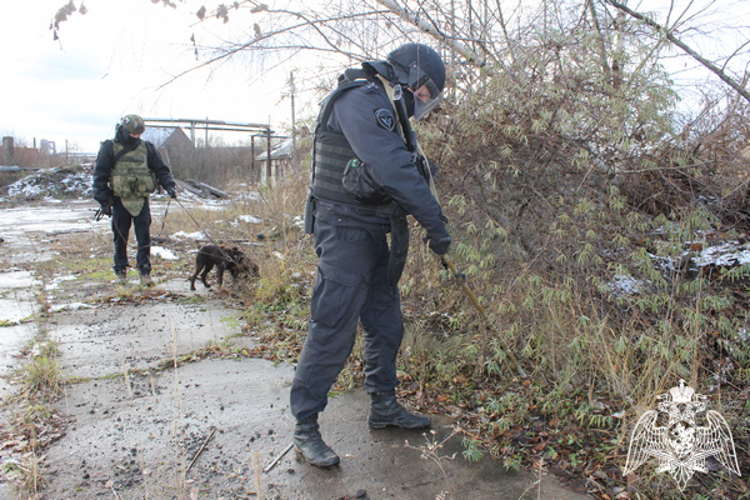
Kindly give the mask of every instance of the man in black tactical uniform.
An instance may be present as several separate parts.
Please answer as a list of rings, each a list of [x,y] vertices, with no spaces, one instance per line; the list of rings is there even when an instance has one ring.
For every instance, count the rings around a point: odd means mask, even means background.
[[[112,218],[111,222],[114,235],[114,270],[118,281],[122,284],[126,283],[126,270],[128,266],[127,247],[129,232],[132,222],[138,246],[136,262],[142,286],[152,286],[150,256],[150,232],[151,216],[149,204],[149,195],[155,191],[158,182],[172,198],[176,198],[176,184],[169,169],[151,143],[140,139],[140,135],[145,131],[145,124],[139,115],[127,115],[121,119],[117,126],[114,140],[107,140],[102,143],[96,161],[93,176],[93,187],[94,199],[100,203],[102,212]]]
[[[372,398],[368,426],[376,429],[393,426],[410,430],[430,426],[430,418],[409,412],[396,401],[396,357],[403,335],[400,296],[397,286],[408,251],[408,228],[405,215],[411,214],[428,233],[430,248],[439,255],[447,253],[451,239],[445,228],[441,209],[430,188],[430,172],[418,151],[408,117],[421,118],[440,101],[445,81],[445,67],[438,53],[425,45],[408,43],[391,52],[385,61],[365,62],[360,69],[349,69],[339,78],[339,86],[323,102],[315,132],[311,189],[306,216],[307,231],[314,233],[315,249],[319,259],[307,337],[296,371],[290,394],[291,411],[295,418],[294,445],[305,460],[318,467],[331,467],[341,460],[320,436],[317,416],[326,406],[328,393],[353,348],[357,323],[361,323],[365,337],[365,388]],[[391,249],[385,237],[391,232]]]

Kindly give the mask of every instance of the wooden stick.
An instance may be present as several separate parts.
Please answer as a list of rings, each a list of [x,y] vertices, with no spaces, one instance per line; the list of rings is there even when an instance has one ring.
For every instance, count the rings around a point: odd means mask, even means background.
[[[293,447],[293,443],[290,443],[274,460],[263,469],[263,473],[267,473],[275,467],[278,463]]]
[[[216,432],[216,428],[214,428],[206,439],[203,444],[194,457],[187,468],[185,472],[185,476],[187,474],[203,451],[208,443]]]

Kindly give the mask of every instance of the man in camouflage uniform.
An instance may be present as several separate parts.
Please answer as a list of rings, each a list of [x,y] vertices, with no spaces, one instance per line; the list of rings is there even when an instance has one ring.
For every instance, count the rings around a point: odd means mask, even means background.
[[[150,256],[150,232],[151,216],[149,204],[149,195],[155,191],[158,185],[162,186],[172,199],[176,198],[175,182],[168,167],[157,152],[153,144],[139,138],[145,130],[145,124],[139,115],[127,115],[121,119],[117,126],[114,140],[107,140],[102,143],[96,161],[93,177],[94,199],[100,203],[102,212],[110,217],[114,236],[114,270],[118,281],[122,284],[127,283],[126,270],[128,266],[127,245],[130,227],[133,225],[138,246],[136,262],[142,285],[152,287]]]

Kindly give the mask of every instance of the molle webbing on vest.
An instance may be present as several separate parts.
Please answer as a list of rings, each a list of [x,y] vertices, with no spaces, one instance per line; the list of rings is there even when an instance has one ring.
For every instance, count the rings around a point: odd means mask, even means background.
[[[325,130],[333,110],[333,104],[337,98],[350,89],[363,86],[375,82],[367,77],[368,73],[362,70],[347,70],[339,82],[339,87],[332,92],[325,100],[318,116],[313,147],[312,188],[312,194],[315,199],[356,207],[360,212],[385,217],[396,215],[402,216],[406,214],[402,208],[392,201],[388,204],[375,206],[360,203],[351,197],[345,190],[342,183],[344,171],[348,162],[356,156],[345,136],[341,133]]]
[[[354,205],[359,205],[345,191],[342,184],[343,173],[347,163],[356,156],[343,134],[328,132],[320,132],[316,138],[314,163],[315,167],[315,174],[313,180],[313,195],[318,199]]]
[[[313,196],[317,199],[356,207],[360,213],[386,217],[394,215],[403,216],[407,213],[399,205],[392,201],[384,205],[373,206],[360,203],[348,195],[342,184],[343,173],[349,160],[356,156],[343,135],[329,131],[317,133],[315,145],[315,173],[312,186]]]

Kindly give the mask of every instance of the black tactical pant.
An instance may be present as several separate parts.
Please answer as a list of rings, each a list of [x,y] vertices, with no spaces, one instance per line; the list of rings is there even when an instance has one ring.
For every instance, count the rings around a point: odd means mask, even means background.
[[[389,254],[386,236],[388,225],[359,227],[318,208],[315,223],[315,249],[320,259],[311,304],[311,318],[308,325],[308,335],[297,366],[290,396],[291,412],[298,419],[304,419],[320,412],[326,407],[328,392],[342,369],[353,348],[357,324],[360,322],[364,331],[365,351],[365,388],[368,393],[392,390],[398,384],[395,361],[403,336],[403,324],[398,288],[389,286],[387,280],[388,258]]]
[[[150,258],[150,234],[151,216],[149,202],[147,197],[141,211],[136,218],[132,216],[122,204],[120,198],[115,197],[112,208],[112,217],[111,221],[114,238],[114,272],[125,272],[128,265],[127,245],[131,223],[134,227],[137,246],[136,266],[141,274],[150,274],[151,269]]]

